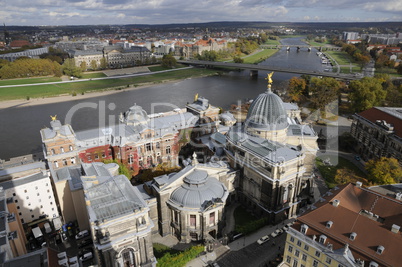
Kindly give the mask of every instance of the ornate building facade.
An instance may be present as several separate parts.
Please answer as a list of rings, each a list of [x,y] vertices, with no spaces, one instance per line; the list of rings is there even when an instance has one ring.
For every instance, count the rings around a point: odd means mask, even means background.
[[[199,164],[194,153],[192,164],[185,167],[179,172],[161,176],[154,178],[152,182],[146,183],[144,186],[146,192],[151,196],[157,199],[157,205],[153,208],[158,211],[153,213],[158,215],[154,223],[158,225],[159,233],[163,236],[172,235],[178,238],[181,242],[202,241],[211,238],[216,238],[222,229],[222,220],[225,206],[229,198],[229,194],[234,193],[236,173],[226,164],[222,162],[213,163]]]
[[[382,107],[374,107],[353,116],[353,122],[351,128],[351,135],[357,141],[356,149],[363,159],[367,160],[372,159],[377,159],[381,157],[392,157],[398,160],[402,165],[402,108]]]
[[[143,199],[137,188],[132,186],[127,178],[123,175],[119,175],[113,176],[103,163],[83,164],[83,168],[87,170],[85,176],[81,176],[86,204],[90,225],[92,237],[100,266],[116,267],[135,266],[156,266],[156,260],[153,254],[151,235],[151,230],[154,225],[149,216],[149,208]],[[91,175],[94,168],[98,169],[101,175]]]
[[[311,126],[300,123],[300,116],[293,106],[288,104],[288,111],[280,98],[271,91],[272,73],[268,77],[268,90],[256,98],[250,106],[246,120],[243,125],[232,127],[227,136],[225,150],[232,167],[241,171],[238,194],[240,199],[257,214],[269,217],[273,223],[295,215],[298,207],[302,202],[302,198],[308,198],[312,192],[313,184],[312,171],[315,157],[318,147],[316,142],[317,136]]]

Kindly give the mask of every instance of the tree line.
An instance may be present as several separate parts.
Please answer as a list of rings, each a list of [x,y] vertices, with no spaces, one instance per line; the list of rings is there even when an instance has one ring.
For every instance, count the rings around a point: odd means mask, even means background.
[[[348,84],[329,77],[320,78],[307,75],[303,75],[300,77],[294,77],[289,80],[288,88],[287,92],[290,100],[298,103],[305,102],[310,102],[315,109],[324,109],[324,107],[333,101],[338,101],[342,92],[348,95],[350,111],[359,112],[366,110],[374,106],[381,106],[386,104],[390,106],[398,107],[402,106],[402,85],[396,81],[392,81],[388,74],[379,74],[372,77],[365,77],[359,80],[353,80]]]

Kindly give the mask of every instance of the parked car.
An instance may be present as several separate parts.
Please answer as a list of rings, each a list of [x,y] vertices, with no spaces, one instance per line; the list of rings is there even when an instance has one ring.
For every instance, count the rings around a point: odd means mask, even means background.
[[[282,229],[279,229],[275,230],[275,231],[271,233],[271,237],[275,237],[283,233],[283,230]]]
[[[265,236],[264,236],[257,240],[257,243],[261,245],[262,244],[270,240],[269,236],[267,235]]]
[[[93,253],[93,248],[91,247],[87,247],[89,248],[85,248],[79,251],[78,256],[80,257],[90,252]]]
[[[359,155],[356,155],[355,158],[357,161],[360,161],[361,159]]]
[[[85,261],[89,260],[93,258],[93,256],[92,252],[89,252],[85,254],[78,259],[81,261]]]
[[[75,236],[76,241],[77,240],[78,240],[83,238],[87,236],[89,236],[89,232],[88,230],[84,230],[80,232]]]
[[[79,249],[80,248],[82,248],[93,243],[92,239],[87,239],[82,241],[78,244]]]
[[[52,231],[52,229],[49,223],[47,221],[44,225],[45,231],[47,234],[51,233]]]
[[[283,228],[282,227],[283,231],[287,231],[293,224],[294,223],[287,223]]]

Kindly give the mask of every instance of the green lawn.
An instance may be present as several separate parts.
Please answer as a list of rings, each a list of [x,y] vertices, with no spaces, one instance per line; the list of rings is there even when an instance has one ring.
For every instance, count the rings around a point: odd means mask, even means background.
[[[361,72],[361,68],[356,66],[352,64],[352,72],[350,72],[350,67],[340,67],[340,72],[343,73],[352,73]],[[334,70],[336,69],[335,67]]]
[[[82,76],[83,79],[98,78],[106,77],[106,75],[102,72],[97,72],[93,73],[84,73]]]
[[[170,68],[163,67],[160,65],[156,66],[151,66],[147,68],[152,72],[162,71],[165,70],[169,70]],[[181,64],[180,64],[176,64],[178,65],[174,68],[183,68],[188,66]]]
[[[268,58],[274,54],[279,50],[277,49],[265,49],[260,52],[255,54],[248,57],[243,58],[244,62],[244,63],[251,64],[255,64],[263,61]]]
[[[114,79],[96,80],[71,83],[55,84],[46,84],[34,86],[8,87],[0,88],[0,101],[16,99],[36,98],[56,96],[63,94],[72,94],[74,93],[79,94],[92,91],[113,90],[120,90],[129,87],[135,87],[143,85],[155,84],[169,81],[195,77],[215,75],[218,71],[211,69],[191,68],[193,69],[176,70],[178,71],[169,72],[137,77],[119,78]]]
[[[61,78],[55,77],[36,77],[34,78],[30,78],[16,79],[0,80],[0,86],[14,85],[27,84],[43,83],[50,82],[54,82],[61,81]]]
[[[263,45],[280,45],[280,43],[279,39],[277,40],[268,39]]]
[[[321,156],[321,158],[316,158],[316,165],[324,179],[326,183],[329,188],[332,188],[336,186],[335,179],[336,171],[339,169],[346,168],[350,170],[355,174],[360,177],[367,178],[366,174],[356,167],[353,163],[346,159],[341,157],[338,157],[334,155],[324,155],[326,156]],[[323,160],[327,160],[325,159],[329,159],[331,166],[329,165],[325,165],[323,161]]]
[[[330,44],[328,40],[324,42],[317,42],[313,40],[309,40],[305,39],[302,41],[304,41],[310,45],[313,46],[325,46],[326,44]]]
[[[349,65],[351,61],[353,67],[354,63],[353,57],[352,59],[346,52],[342,51],[327,51],[324,53],[331,55],[334,59],[340,65]]]
[[[179,253],[180,251],[169,247],[162,244],[156,243],[154,243],[153,246],[154,256],[158,259],[164,256],[164,254],[168,253],[173,254]]]
[[[235,209],[234,213],[235,223],[235,231],[239,233],[244,233],[242,234],[246,235],[255,231],[268,224],[268,219],[266,218],[259,218],[261,219],[256,218],[253,214],[249,213],[244,207],[240,206]]]

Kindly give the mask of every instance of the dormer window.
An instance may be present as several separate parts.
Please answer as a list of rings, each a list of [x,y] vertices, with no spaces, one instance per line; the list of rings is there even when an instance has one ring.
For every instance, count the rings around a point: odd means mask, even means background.
[[[325,235],[320,235],[319,240],[320,243],[324,244],[327,238]]]
[[[378,263],[377,263],[373,261],[371,261],[369,265],[369,267],[378,267],[379,266]]]
[[[349,238],[351,239],[349,240],[353,240],[352,241],[356,239],[357,234],[354,232],[351,233]]]
[[[328,228],[328,229],[332,227],[333,223],[332,221],[328,221],[326,224],[326,228]]]
[[[306,234],[308,229],[308,226],[305,224],[304,223],[301,227],[301,232],[304,234]]]
[[[380,245],[380,246],[377,247],[377,252],[376,250],[377,254],[380,254],[380,256],[383,252],[385,248],[384,247]]]

